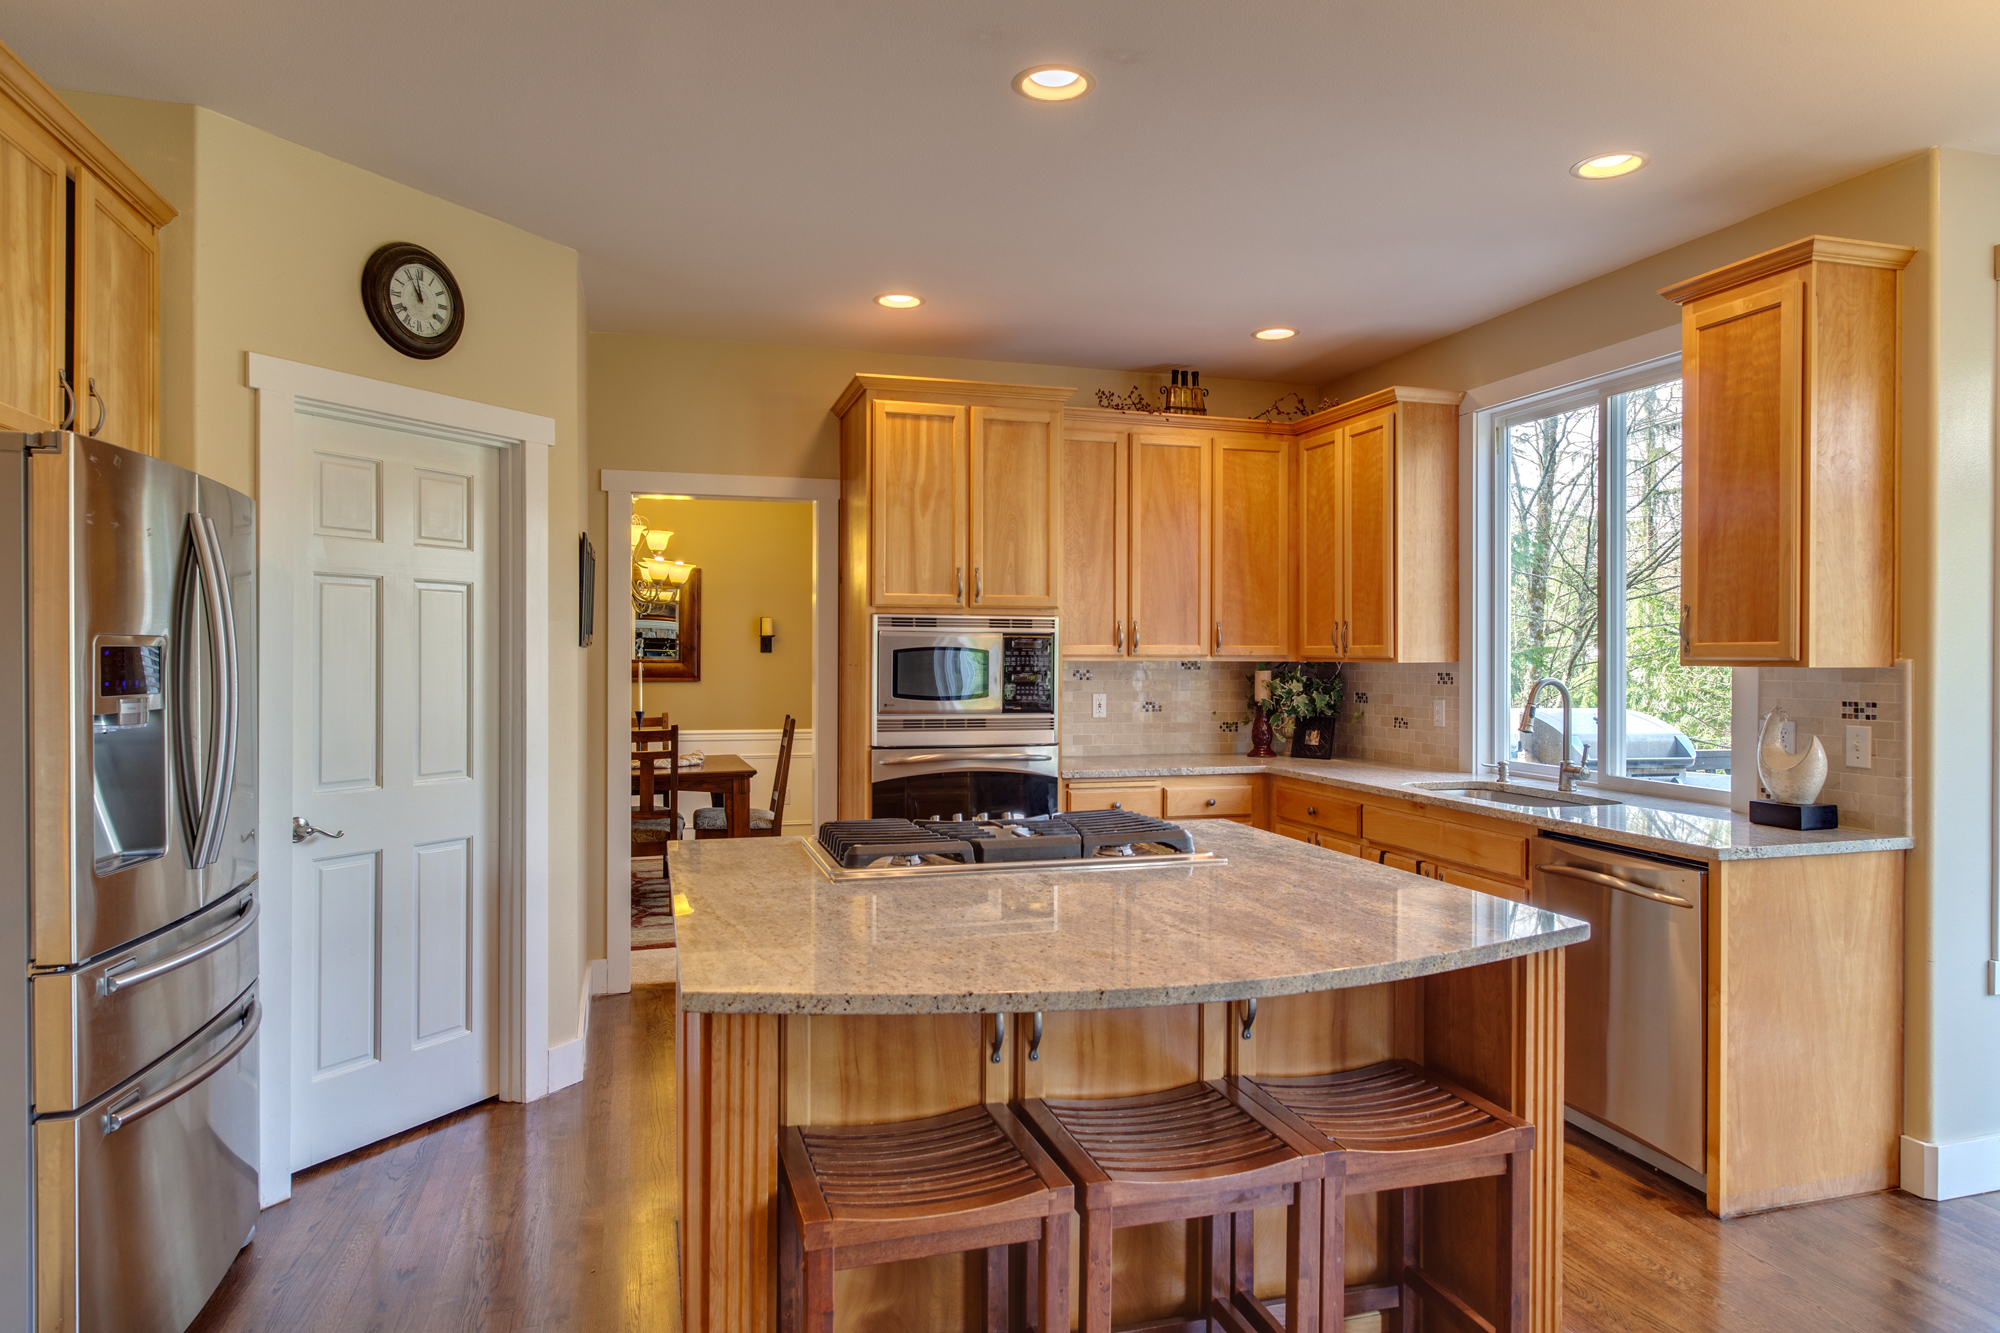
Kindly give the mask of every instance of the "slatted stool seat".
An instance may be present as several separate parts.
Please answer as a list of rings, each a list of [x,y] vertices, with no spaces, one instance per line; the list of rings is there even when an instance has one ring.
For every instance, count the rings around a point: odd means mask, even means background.
[[[1397,1308],[1399,1330],[1438,1325],[1420,1318],[1421,1303],[1433,1300],[1451,1311],[1444,1326],[1465,1325],[1495,1333],[1524,1333],[1527,1325],[1531,1168],[1535,1127],[1410,1061],[1388,1061],[1344,1073],[1298,1078],[1242,1078],[1230,1080],[1328,1155],[1320,1264],[1324,1281],[1321,1326],[1335,1330],[1344,1314]],[[1420,1186],[1491,1176],[1502,1177],[1496,1234],[1498,1322],[1483,1318],[1457,1293],[1441,1285],[1421,1264]],[[1343,1255],[1346,1194],[1383,1191],[1390,1213],[1387,1284],[1347,1291],[1344,1284]]]
[[[1324,1158],[1322,1150],[1265,1107],[1219,1080],[1141,1096],[1080,1101],[1028,1099],[1019,1104],[1022,1113],[1080,1189],[1083,1275],[1081,1333],[1111,1333],[1113,1229],[1172,1220],[1204,1220],[1201,1314],[1214,1329],[1237,1333],[1311,1333],[1318,1326],[1317,1249]],[[1248,1236],[1236,1237],[1232,1216],[1275,1205],[1288,1208],[1286,1322],[1281,1326],[1254,1296],[1247,1267]]]
[[[986,1250],[988,1333],[1008,1330],[1008,1246],[1027,1247],[1031,1309],[1046,1312],[1039,1327],[1065,1333],[1069,1328],[1069,1254],[1073,1188],[1056,1164],[1005,1106],[984,1105],[921,1120],[853,1127],[786,1127],[780,1141],[779,1259],[779,1328],[782,1333],[833,1333],[833,1275],[836,1270],[972,1250]]]

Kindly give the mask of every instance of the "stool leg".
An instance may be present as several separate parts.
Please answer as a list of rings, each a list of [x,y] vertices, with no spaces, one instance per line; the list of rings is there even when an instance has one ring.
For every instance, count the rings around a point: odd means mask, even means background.
[[[1201,1290],[1200,1308],[1204,1319],[1212,1303],[1228,1303],[1231,1299],[1233,1272],[1233,1220],[1230,1215],[1223,1214],[1189,1220],[1190,1224],[1198,1224],[1200,1228],[1201,1268],[1199,1279]]]
[[[804,1310],[803,1333],[834,1333],[834,1266],[832,1250],[806,1252],[804,1266]]]
[[[1085,1270],[1082,1295],[1081,1333],[1112,1333],[1113,1211],[1109,1208],[1093,1208],[1086,1206],[1081,1213],[1081,1250]],[[1058,1333],[1052,1317],[1044,1317],[1050,1333]],[[1047,1303],[1045,1286],[1044,1308],[1053,1309]],[[1045,1246],[1045,1264],[1048,1260],[1047,1252],[1052,1246]]]
[[[1531,1233],[1532,1151],[1510,1153],[1503,1191],[1500,1244],[1499,1248],[1505,1271],[1502,1277],[1505,1305],[1500,1333],[1525,1333],[1528,1321],[1528,1307]]]
[[[985,1266],[984,1295],[986,1333],[1009,1333],[1008,1317],[1009,1305],[1009,1246],[992,1246],[984,1251]]]
[[[1232,1270],[1230,1296],[1239,1291],[1248,1294],[1253,1293],[1255,1285],[1254,1261],[1255,1257],[1254,1226],[1254,1212],[1246,1211],[1234,1214],[1230,1226],[1232,1238]]]
[[[1384,1200],[1389,1210],[1389,1276],[1400,1288],[1396,1327],[1399,1333],[1413,1333],[1419,1327],[1416,1290],[1407,1277],[1408,1269],[1416,1265],[1418,1258],[1419,1214],[1419,1191],[1412,1186],[1393,1193],[1384,1192]]]
[[[1315,1333],[1319,1326],[1317,1281],[1319,1276],[1318,1254],[1322,1241],[1323,1182],[1318,1179],[1304,1179],[1295,1187],[1293,1204],[1287,1211],[1287,1267],[1286,1290],[1287,1306],[1286,1333]],[[1254,1299],[1254,1281],[1245,1286],[1244,1295]]]
[[[1068,1333],[1070,1326],[1070,1244],[1071,1212],[1063,1211],[1048,1218],[1043,1225],[1043,1238],[1039,1245],[1029,1244],[1031,1255],[1039,1248],[1039,1265],[1031,1267],[1031,1279],[1038,1280],[1039,1289],[1031,1299],[1038,1311],[1038,1333]],[[1106,1244],[1107,1299],[1105,1303],[1104,1328],[1109,1328],[1108,1279],[1109,1248]]]
[[[778,1208],[778,1333],[799,1333],[802,1317],[803,1256],[795,1207],[789,1183],[781,1169],[780,1174]]]
[[[1345,1290],[1344,1257],[1346,1202],[1344,1164],[1336,1155],[1328,1154],[1321,1206],[1321,1245],[1318,1277],[1320,1285],[1320,1333],[1340,1333],[1345,1319]]]

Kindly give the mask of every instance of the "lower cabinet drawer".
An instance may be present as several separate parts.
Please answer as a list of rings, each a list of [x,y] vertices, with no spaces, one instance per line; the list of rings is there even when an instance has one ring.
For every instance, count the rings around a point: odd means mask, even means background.
[[[1530,900],[1527,887],[1514,885],[1453,867],[1443,866],[1434,869],[1436,877],[1447,883],[1518,902],[1526,903]]]
[[[1348,835],[1361,834],[1361,807],[1357,804],[1332,797],[1328,789],[1280,783],[1275,787],[1274,802],[1277,819],[1311,825]]]
[[[1116,809],[1153,817],[1162,817],[1162,788],[1156,784],[1122,786],[1070,786],[1066,809],[1080,811]]]
[[[1217,817],[1237,818],[1250,816],[1253,811],[1253,793],[1250,778],[1235,780],[1179,783],[1167,783],[1164,788],[1165,817],[1169,819],[1187,819]]]
[[[1427,860],[1449,861],[1515,878],[1526,878],[1528,843],[1527,838],[1369,807],[1364,816],[1364,836],[1371,842],[1405,849]]]
[[[1381,865],[1413,873],[1424,873],[1423,865],[1415,856],[1386,849],[1381,855]]]

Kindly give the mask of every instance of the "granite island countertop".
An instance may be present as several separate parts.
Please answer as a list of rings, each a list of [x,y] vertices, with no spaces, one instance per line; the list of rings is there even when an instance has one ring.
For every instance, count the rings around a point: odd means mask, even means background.
[[[1469,967],[1577,943],[1589,936],[1582,922],[1227,822],[1202,824],[1199,843],[1227,863],[1068,873],[1047,868],[834,883],[818,871],[799,838],[682,841],[668,845],[675,896],[680,1005],[689,1011],[718,1013],[919,1014],[1127,1008],[1257,998],[1367,985]]]
[[[1756,824],[1724,807],[1623,792],[1591,792],[1619,800],[1617,805],[1530,809],[1422,790],[1413,783],[1492,781],[1462,773],[1422,771],[1357,760],[1253,759],[1243,756],[1161,754],[1062,759],[1061,778],[1084,780],[1271,774],[1367,794],[1390,797],[1610,843],[1697,859],[1736,860],[1911,849],[1914,839],[1857,828],[1804,832]],[[1510,784],[1553,790],[1548,782],[1516,777]]]

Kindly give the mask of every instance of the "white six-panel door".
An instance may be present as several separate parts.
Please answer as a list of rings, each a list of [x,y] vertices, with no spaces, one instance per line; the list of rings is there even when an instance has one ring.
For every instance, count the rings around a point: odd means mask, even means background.
[[[499,1057],[495,994],[497,781],[498,459],[491,449],[299,413],[296,438],[308,462],[310,506],[295,539],[304,556],[293,566],[294,762],[290,782],[291,812],[324,831],[290,847],[294,932],[292,1169],[298,1170],[499,1093]]]

